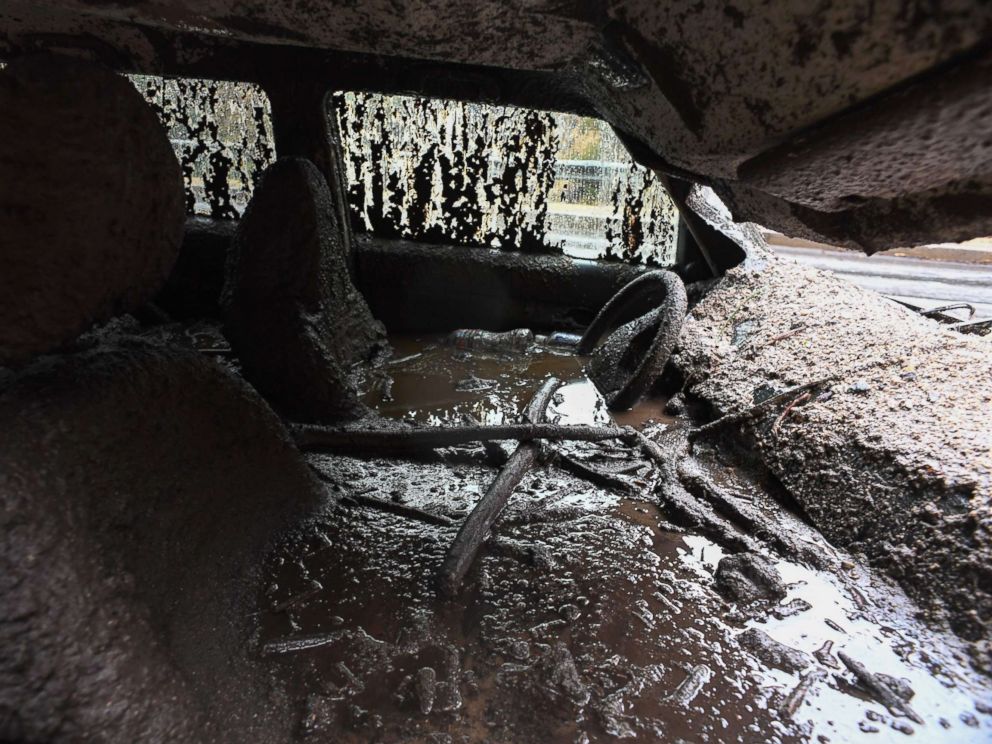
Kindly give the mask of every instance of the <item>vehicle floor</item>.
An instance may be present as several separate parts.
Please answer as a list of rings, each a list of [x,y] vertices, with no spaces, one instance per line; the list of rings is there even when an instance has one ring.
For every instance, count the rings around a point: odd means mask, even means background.
[[[992,737],[992,680],[971,668],[964,644],[944,626],[921,620],[917,608],[894,583],[856,558],[832,546],[791,507],[782,485],[740,447],[695,446],[688,471],[714,498],[701,519],[688,518],[664,493],[663,473],[631,448],[611,443],[573,443],[560,448],[593,467],[621,475],[631,486],[623,494],[580,480],[551,461],[532,471],[516,490],[456,599],[441,599],[435,588],[439,568],[463,518],[486,490],[498,470],[480,446],[441,449],[433,458],[404,459],[307,454],[331,497],[322,513],[310,519],[269,556],[260,587],[255,653],[296,710],[298,741],[563,742],[611,741],[830,742],[876,741],[979,742]],[[575,357],[546,351],[500,356],[456,351],[432,338],[393,338],[395,360],[385,374],[367,381],[366,401],[387,417],[433,425],[514,420],[544,378],[564,379],[547,418],[562,423],[634,424],[658,440],[690,425],[689,414],[667,415],[665,398],[655,397],[620,415],[609,413]],[[729,593],[722,558],[734,552],[773,564],[783,591],[766,596]],[[881,679],[903,697],[884,705],[870,681]],[[376,508],[372,498],[409,508],[403,515]],[[416,512],[452,520],[442,526]]]

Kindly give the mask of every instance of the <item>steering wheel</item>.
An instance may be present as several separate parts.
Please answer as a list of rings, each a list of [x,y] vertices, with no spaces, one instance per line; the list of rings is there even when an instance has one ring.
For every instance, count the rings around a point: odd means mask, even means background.
[[[661,373],[677,342],[687,310],[687,299],[684,284],[678,276],[670,271],[655,270],[644,273],[620,289],[603,307],[586,330],[576,348],[578,355],[593,354],[587,372],[611,409],[627,409],[633,406],[648,390]],[[596,346],[604,334],[639,305],[647,302],[657,303],[650,311],[617,327],[600,346]]]

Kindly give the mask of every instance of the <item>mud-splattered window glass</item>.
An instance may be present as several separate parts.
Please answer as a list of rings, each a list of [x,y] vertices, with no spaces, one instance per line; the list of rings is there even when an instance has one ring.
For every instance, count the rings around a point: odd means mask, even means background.
[[[563,252],[576,257],[618,259],[662,265],[674,263],[678,212],[653,173],[635,164],[608,125],[595,119],[515,108],[363,93],[340,93],[332,97],[343,141],[351,213],[355,229],[383,236],[534,252]]]
[[[130,80],[154,108],[165,126],[183,170],[188,213],[219,218],[237,218],[243,214],[258,176],[275,158],[270,106],[267,96],[259,87],[252,84],[191,79],[173,79],[151,76],[131,75]]]

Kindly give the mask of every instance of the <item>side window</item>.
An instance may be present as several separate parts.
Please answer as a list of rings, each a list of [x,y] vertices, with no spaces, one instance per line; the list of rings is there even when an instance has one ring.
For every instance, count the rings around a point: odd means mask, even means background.
[[[574,257],[616,259],[661,265],[674,263],[678,213],[653,173],[635,164],[608,125],[594,119],[517,108],[352,92],[334,94],[333,103],[342,137],[352,219],[355,229],[381,236],[532,252],[563,252]]]
[[[130,80],[155,109],[166,128],[183,170],[188,214],[230,219],[242,216],[250,198],[255,180],[275,158],[270,106],[267,96],[259,87],[251,84],[190,79],[175,79],[131,74]]]

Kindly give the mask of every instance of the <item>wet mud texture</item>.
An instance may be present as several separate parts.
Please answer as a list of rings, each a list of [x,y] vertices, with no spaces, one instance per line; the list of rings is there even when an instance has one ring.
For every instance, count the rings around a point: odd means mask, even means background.
[[[388,349],[384,327],[374,319],[364,299],[351,282],[344,251],[343,237],[326,179],[309,160],[281,159],[266,171],[236,232],[228,257],[222,302],[225,333],[240,359],[245,377],[291,417],[305,422],[359,417],[364,411],[348,376],[353,364],[370,362]]]
[[[635,450],[613,444],[568,444],[570,455],[630,480],[638,495],[627,498],[580,480],[549,464],[523,479],[457,598],[444,602],[435,593],[436,575],[462,520],[498,472],[480,447],[448,448],[428,461],[307,455],[338,504],[307,524],[271,555],[258,595],[262,609],[257,652],[294,702],[294,741],[528,742],[655,741],[858,741],[871,730],[879,741],[904,741],[910,732],[934,742],[983,741],[991,732],[986,681],[967,667],[967,655],[951,633],[929,630],[912,616],[914,608],[892,584],[824,542],[817,532],[774,502],[774,478],[755,478],[755,467],[730,453],[702,447],[693,459],[704,476],[731,495],[743,514],[748,506],[771,514],[827,570],[813,569],[804,558],[785,559],[768,535],[754,534],[750,547],[735,546],[732,555],[695,529],[674,525],[682,516],[659,499],[660,473]],[[559,423],[606,423],[611,417],[575,358],[544,353],[495,357],[393,340],[401,359],[391,367],[393,384],[370,390],[366,399],[387,416],[437,424],[471,417],[494,424],[515,416],[547,374],[568,380],[548,413]],[[923,723],[886,708],[841,661],[838,651],[876,675],[867,679],[901,691]],[[686,425],[661,414],[664,401],[653,400],[621,417],[624,423],[662,422],[645,428],[649,436]],[[745,576],[762,590],[741,589],[732,596],[725,588],[731,575]],[[405,515],[373,507],[373,500],[409,507]]]
[[[0,209],[0,366],[19,365],[70,340],[94,323],[137,308],[150,299],[166,279],[178,255],[183,231],[183,194],[179,167],[165,133],[151,108],[126,80],[106,69],[73,58],[52,56],[19,59],[0,72]]]
[[[251,614],[259,566],[273,539],[316,507],[322,495],[275,415],[248,385],[195,351],[155,345],[138,339],[104,340],[88,351],[43,358],[15,378],[5,376],[0,394],[0,462],[0,532],[4,537],[0,557],[0,739],[5,741],[104,742],[278,741],[286,737],[284,702],[271,691],[265,671],[243,651],[254,629]]]
[[[685,377],[687,390],[712,404],[716,415],[743,411],[796,385],[818,383],[777,400],[748,417],[708,436],[731,436],[742,433],[752,438],[756,451],[827,538],[861,555],[893,576],[935,617],[946,615],[957,632],[973,643],[974,664],[990,672],[989,640],[992,635],[992,542],[989,531],[992,490],[992,443],[985,413],[992,405],[992,371],[988,341],[952,333],[890,301],[834,277],[759,253],[749,265],[733,270],[688,316],[674,361]]]

